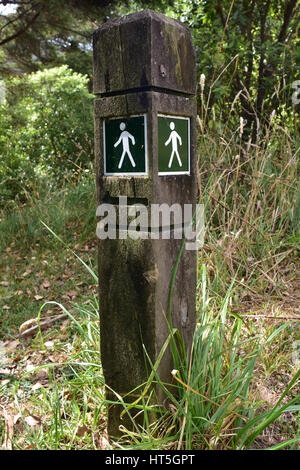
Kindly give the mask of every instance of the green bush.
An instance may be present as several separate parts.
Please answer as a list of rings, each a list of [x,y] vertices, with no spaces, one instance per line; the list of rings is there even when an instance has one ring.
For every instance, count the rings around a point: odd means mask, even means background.
[[[0,189],[1,201],[11,199],[17,196],[22,199],[27,191],[31,192],[44,179],[49,184],[56,184],[61,185],[67,179],[74,179],[84,169],[89,167],[93,157],[93,119],[92,96],[88,91],[88,77],[74,72],[66,66],[61,66],[26,75],[21,78],[15,78],[7,83],[7,102],[0,107]]]

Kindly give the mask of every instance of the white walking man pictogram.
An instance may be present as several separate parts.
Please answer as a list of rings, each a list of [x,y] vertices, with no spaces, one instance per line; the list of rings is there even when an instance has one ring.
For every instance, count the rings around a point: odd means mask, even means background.
[[[170,159],[168,164],[168,168],[171,168],[175,153],[180,167],[182,166],[182,164],[178,151],[178,146],[177,141],[179,141],[180,147],[182,144],[182,140],[178,133],[174,130],[175,126],[174,122],[171,122],[170,125],[171,132],[169,137],[167,141],[165,142],[165,146],[169,145],[169,144],[172,140],[172,151]]]
[[[136,166],[129,148],[129,138],[133,144],[131,145],[135,145],[135,139],[129,132],[125,131],[126,126],[124,122],[123,121],[120,125],[120,130],[122,131],[119,138],[115,144],[114,145],[115,149],[122,141],[123,150],[119,163],[118,167],[119,169],[122,167],[125,156],[127,154],[133,167],[135,167]]]

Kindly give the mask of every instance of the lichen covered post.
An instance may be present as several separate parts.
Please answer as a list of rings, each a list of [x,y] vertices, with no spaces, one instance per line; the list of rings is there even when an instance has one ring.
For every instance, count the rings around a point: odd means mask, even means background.
[[[186,350],[190,349],[195,325],[196,260],[196,251],[184,248],[179,262],[172,293],[171,309],[169,304],[172,275],[183,241],[175,234],[185,221],[180,220],[177,227],[173,209],[189,204],[195,207],[197,196],[196,161],[196,87],[195,56],[190,33],[184,25],[165,16],[148,10],[106,22],[94,34],[95,147],[96,165],[97,199],[98,206],[116,208],[114,237],[103,237],[99,242],[99,290],[100,312],[101,354],[104,375],[107,386],[107,398],[117,400],[115,392],[123,396],[146,381],[151,370],[148,357],[154,364],[169,334],[169,314],[171,310],[173,327],[178,329],[184,339]],[[145,226],[139,227],[140,237],[124,237],[124,219],[120,210],[121,195],[125,201],[122,208],[130,218],[141,206],[146,207]],[[155,228],[150,213],[152,208],[163,204],[169,208],[173,218],[167,228],[159,219]],[[171,384],[173,364],[169,347],[164,354],[158,370],[161,380]],[[118,435],[121,422],[120,407],[111,405],[108,416],[108,430],[110,435]],[[164,400],[158,391],[157,400]]]

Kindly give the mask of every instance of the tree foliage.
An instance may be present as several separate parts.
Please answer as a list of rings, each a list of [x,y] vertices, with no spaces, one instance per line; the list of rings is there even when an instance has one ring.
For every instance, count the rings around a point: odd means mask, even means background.
[[[64,64],[70,65],[74,70],[91,76],[92,70],[90,41],[92,32],[105,18],[113,3],[108,0],[67,0],[63,1],[57,0],[0,0],[0,4],[14,6],[16,10],[8,15],[0,15],[0,46],[5,52],[6,62],[1,64],[2,73],[36,71],[46,66],[52,66]]]
[[[248,121],[248,127],[252,124],[256,127],[256,119],[263,120],[264,116],[269,117],[273,109],[280,111],[291,107],[292,82],[299,79],[300,57],[300,43],[298,34],[300,15],[300,3],[296,0],[218,0],[203,1],[191,0],[187,1],[177,0],[172,10],[168,10],[169,14],[186,22],[192,31],[197,51],[199,73],[205,73],[208,84],[214,84],[211,94],[211,102],[228,114],[232,103],[237,95],[240,103],[241,115]]]
[[[0,47],[5,52],[6,62],[0,60],[0,73],[24,72],[36,71],[44,67],[50,67],[63,64],[67,64],[75,71],[92,76],[92,56],[91,40],[93,31],[102,23],[110,18],[143,8],[164,9],[172,4],[172,1],[156,0],[141,0],[137,2],[130,0],[120,1],[112,0],[0,0]],[[4,4],[13,9],[9,15],[1,14],[1,8]]]
[[[68,178],[74,179],[81,169],[88,168],[93,158],[93,119],[92,96],[87,89],[88,77],[74,72],[65,65],[27,75],[21,78],[14,78],[9,82],[7,90],[7,102],[1,106],[0,119],[0,184],[1,194],[6,200],[22,194],[36,185],[39,178],[43,177],[48,179],[51,185],[53,181],[61,185]]]

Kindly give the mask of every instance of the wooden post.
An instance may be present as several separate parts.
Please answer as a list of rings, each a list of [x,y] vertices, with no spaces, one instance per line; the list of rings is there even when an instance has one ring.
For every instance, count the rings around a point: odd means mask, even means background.
[[[119,213],[120,196],[128,197],[122,210],[131,211],[143,205],[149,212],[153,204],[180,205],[191,204],[195,207],[197,196],[196,163],[196,86],[195,55],[189,30],[182,24],[163,15],[147,10],[104,23],[94,34],[95,149],[96,163],[97,198],[98,205],[111,204],[117,209],[117,239],[99,239],[99,288],[100,310],[101,354],[105,380],[108,387],[122,396],[147,380],[150,368],[144,353],[143,345],[154,363],[169,333],[168,319],[171,278],[182,241],[174,238],[175,222],[170,223],[172,239],[164,239],[165,227],[158,223],[157,232],[159,239],[147,238],[121,238],[124,233],[124,224]],[[187,351],[190,347],[195,326],[196,251],[184,249],[176,276],[172,301],[172,324],[182,333]],[[159,374],[163,381],[171,384],[173,364],[169,348],[160,363]],[[110,435],[119,435],[120,409],[113,405],[109,410],[108,429]],[[112,399],[117,399],[108,389],[107,396]],[[143,235],[149,234],[151,230],[142,228]]]

